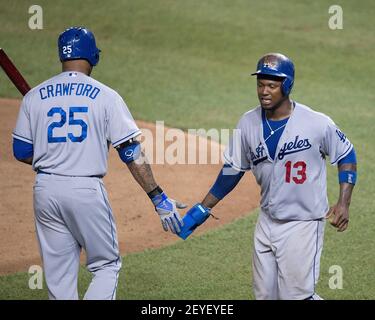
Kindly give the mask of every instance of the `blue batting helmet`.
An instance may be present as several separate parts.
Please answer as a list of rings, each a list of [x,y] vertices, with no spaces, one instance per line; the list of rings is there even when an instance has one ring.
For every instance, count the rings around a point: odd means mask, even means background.
[[[293,62],[289,58],[282,54],[278,53],[270,53],[263,56],[259,61],[257,65],[257,71],[250,75],[267,75],[279,77],[284,78],[282,82],[282,92],[284,96],[288,96],[292,89],[294,82],[294,73],[295,71]]]
[[[99,60],[99,56],[100,50],[96,46],[95,37],[91,31],[83,27],[72,27],[67,29],[62,33],[60,35],[58,39],[58,46],[60,61],[63,61],[79,59],[85,59],[93,66],[97,65]]]

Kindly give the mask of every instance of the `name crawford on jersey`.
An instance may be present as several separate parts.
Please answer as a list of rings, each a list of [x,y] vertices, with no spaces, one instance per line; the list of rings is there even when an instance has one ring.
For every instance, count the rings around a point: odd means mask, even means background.
[[[87,83],[81,83],[69,82],[67,83],[60,83],[50,84],[46,86],[42,86],[39,90],[40,97],[43,101],[48,98],[63,96],[69,96],[73,95],[78,96],[84,96],[95,99],[101,90],[97,87]]]

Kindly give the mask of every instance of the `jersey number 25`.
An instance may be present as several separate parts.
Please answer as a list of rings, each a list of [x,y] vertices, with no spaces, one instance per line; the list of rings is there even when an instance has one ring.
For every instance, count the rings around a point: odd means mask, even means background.
[[[80,136],[75,136],[71,133],[68,133],[68,138],[73,142],[82,142],[87,136],[87,129],[88,127],[86,122],[81,119],[75,119],[74,117],[75,113],[88,113],[88,107],[84,106],[73,106],[69,108],[69,119],[68,126],[80,126],[82,130]],[[67,120],[66,113],[64,109],[60,107],[52,107],[47,114],[49,117],[53,117],[54,114],[60,114],[61,117],[59,121],[52,122],[48,127],[48,143],[57,143],[66,142],[67,138],[64,136],[57,137],[53,135],[54,128],[60,128],[64,126]]]

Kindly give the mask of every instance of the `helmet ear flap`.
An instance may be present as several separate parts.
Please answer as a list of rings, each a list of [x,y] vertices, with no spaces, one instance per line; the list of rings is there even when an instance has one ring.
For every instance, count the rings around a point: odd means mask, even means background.
[[[290,93],[292,89],[293,85],[293,80],[287,77],[283,80],[282,85],[282,93],[284,96],[288,96]]]
[[[100,55],[100,50],[98,49],[94,55],[94,59],[93,60],[97,62],[95,63],[96,65],[99,61]]]

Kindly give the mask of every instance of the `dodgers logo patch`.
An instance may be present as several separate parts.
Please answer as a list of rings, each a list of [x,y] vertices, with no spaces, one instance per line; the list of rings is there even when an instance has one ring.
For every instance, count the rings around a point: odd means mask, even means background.
[[[263,146],[261,142],[255,150],[255,152],[253,152],[250,148],[251,161],[252,161],[254,166],[267,159],[267,157],[264,146]]]
[[[296,136],[294,140],[294,141],[284,143],[284,144],[281,148],[278,154],[278,159],[281,160],[287,155],[295,153],[304,151],[310,149],[312,146],[309,141],[309,139],[299,139],[299,136]]]
[[[273,56],[268,56],[266,57],[265,58],[263,63],[263,67],[265,67],[267,68],[276,70],[277,69],[278,63],[277,59]]]

